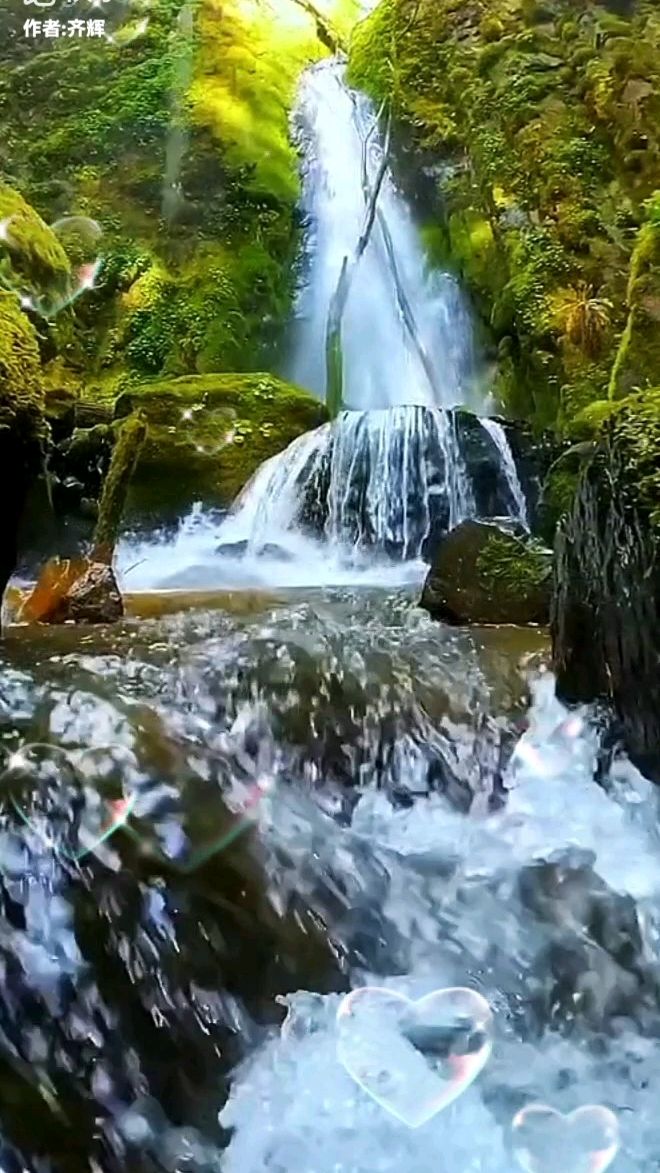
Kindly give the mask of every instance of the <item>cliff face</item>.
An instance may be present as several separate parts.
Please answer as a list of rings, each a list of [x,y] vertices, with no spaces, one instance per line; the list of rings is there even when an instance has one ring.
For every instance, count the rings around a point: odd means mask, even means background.
[[[319,38],[318,20],[296,0],[284,0],[280,7],[227,0],[133,0],[134,38],[122,42],[127,6],[115,0],[104,2],[102,15],[117,40],[23,38],[22,27],[26,12],[20,0],[11,0],[0,22],[7,34],[0,48],[0,132],[6,148],[0,159],[0,173],[49,222],[71,213],[92,218],[104,230],[98,246],[103,261],[95,288],[76,304],[73,319],[60,316],[47,327],[52,347],[95,395],[113,395],[119,380],[220,370],[259,370],[271,358],[279,327],[288,315],[293,294],[298,243],[298,160],[289,136],[289,115],[299,75],[306,65],[328,51]],[[347,12],[352,0],[319,7]]]
[[[436,209],[425,230],[431,252],[460,272],[498,347],[497,395],[511,413],[570,432],[583,426],[582,411],[593,403],[656,385],[660,380],[660,307],[656,255],[660,200],[660,11],[652,0],[621,0],[607,4],[575,0],[383,0],[373,14],[356,28],[351,47],[351,81],[392,102],[394,113],[411,129],[422,166],[433,176]]]
[[[572,506],[558,530],[556,543],[555,582],[552,622],[553,651],[560,695],[571,701],[586,701],[598,696],[613,703],[626,746],[634,760],[651,778],[660,779],[660,388],[622,401],[604,426],[596,452],[583,471]]]

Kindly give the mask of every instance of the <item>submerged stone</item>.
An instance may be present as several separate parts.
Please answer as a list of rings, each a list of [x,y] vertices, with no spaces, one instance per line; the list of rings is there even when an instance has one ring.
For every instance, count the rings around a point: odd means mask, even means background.
[[[516,525],[507,525],[505,519],[494,521],[466,520],[453,529],[440,544],[425,583],[420,605],[435,618],[448,623],[523,624],[547,622],[550,598],[551,566],[552,553]]]

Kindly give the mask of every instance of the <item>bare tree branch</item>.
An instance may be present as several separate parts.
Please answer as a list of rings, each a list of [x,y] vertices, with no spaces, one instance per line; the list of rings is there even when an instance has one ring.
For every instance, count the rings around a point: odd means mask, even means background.
[[[348,256],[344,257],[337,285],[329,306],[326,334],[326,402],[332,419],[343,407],[343,362],[341,340],[342,320],[353,276],[369,242],[375,220],[378,200],[388,164],[391,123],[389,114],[382,158],[367,203],[364,225],[351,261]],[[363,152],[363,166],[366,171],[366,157]]]

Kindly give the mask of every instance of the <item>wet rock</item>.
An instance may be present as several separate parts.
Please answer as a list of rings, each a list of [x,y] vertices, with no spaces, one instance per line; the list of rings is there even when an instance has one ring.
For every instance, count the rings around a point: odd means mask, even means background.
[[[248,540],[247,539],[229,543],[220,544],[216,549],[216,553],[223,557],[242,557],[246,554],[249,544]]]
[[[73,622],[80,624],[112,623],[123,617],[124,609],[121,595],[112,566],[94,562],[70,588],[49,616],[44,618],[44,622],[57,623]]]
[[[570,702],[602,698],[613,706],[626,747],[635,764],[650,777],[660,781],[660,582],[658,511],[658,469],[660,465],[660,389],[628,398],[604,426],[595,454],[582,471],[572,509],[560,526],[555,544],[556,556],[551,623],[554,662],[560,697]]]
[[[463,522],[449,533],[440,544],[425,583],[420,605],[435,618],[448,623],[509,623],[522,624],[547,622],[550,599],[552,553],[521,529],[499,518],[499,523],[470,520]]]
[[[145,384],[121,395],[115,405],[116,418],[123,418],[139,408],[150,428],[130,490],[128,506],[132,516],[152,514],[161,518],[178,517],[201,499],[208,507],[225,507],[232,502],[262,462],[285,449],[292,440],[324,423],[327,418],[326,406],[308,392],[265,373],[247,374],[218,373],[186,376]]]
[[[106,424],[99,424],[90,428],[76,428],[71,435],[56,446],[51,456],[50,465],[53,471],[64,482],[73,478],[82,485],[83,495],[96,496],[100,491],[102,481],[110,460],[114,441],[113,430]]]
[[[464,461],[474,496],[477,515],[481,517],[507,516],[514,504],[497,446],[477,415],[465,410],[459,409],[452,413],[455,425],[459,449]]]
[[[275,543],[266,543],[255,549],[254,553],[258,556],[262,556],[283,562],[293,561],[293,555],[288,551]],[[216,553],[223,557],[243,557],[247,554],[250,544],[248,540],[242,540],[232,543],[226,543],[217,547]]]

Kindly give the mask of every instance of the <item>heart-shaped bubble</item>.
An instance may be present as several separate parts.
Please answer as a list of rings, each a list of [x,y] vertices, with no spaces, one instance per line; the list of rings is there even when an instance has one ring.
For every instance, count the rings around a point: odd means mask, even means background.
[[[60,856],[78,862],[101,847],[128,820],[138,794],[126,786],[124,757],[128,751],[116,746],[69,752],[60,747],[46,743],[31,743],[7,755],[0,778],[0,785],[30,832],[48,848]]]
[[[231,813],[231,821],[229,827],[225,816],[223,829],[217,834],[213,835],[194,845],[184,842],[185,837],[180,826],[165,828],[165,836],[175,848],[174,855],[167,855],[153,844],[145,841],[144,846],[148,851],[182,874],[187,875],[197,870],[236,841],[245,831],[254,826],[258,818],[260,805],[263,799],[274,790],[274,779],[269,775],[264,775],[245,788],[240,802],[231,804],[236,808]],[[227,812],[223,807],[223,812],[226,817]]]
[[[492,1012],[486,1000],[473,989],[458,987],[437,990],[415,1001],[399,993],[380,987],[364,987],[346,996],[337,1011],[338,1058],[358,1085],[382,1107],[411,1128],[420,1127],[459,1097],[474,1080],[486,1063],[492,1050]]]
[[[565,1116],[546,1104],[531,1104],[517,1113],[512,1122],[513,1152],[520,1166],[528,1173],[589,1173],[602,1173],[611,1164],[619,1148],[619,1129],[617,1117],[612,1111],[601,1105],[586,1105]]]
[[[49,229],[57,239],[70,263],[68,273],[63,267],[49,266],[41,261],[34,234],[38,232],[38,221],[27,215],[19,212],[0,221],[0,284],[19,296],[22,307],[49,319],[74,302],[85,292],[94,288],[101,267],[100,244],[102,229],[96,221],[84,216],[68,216],[55,221]]]

